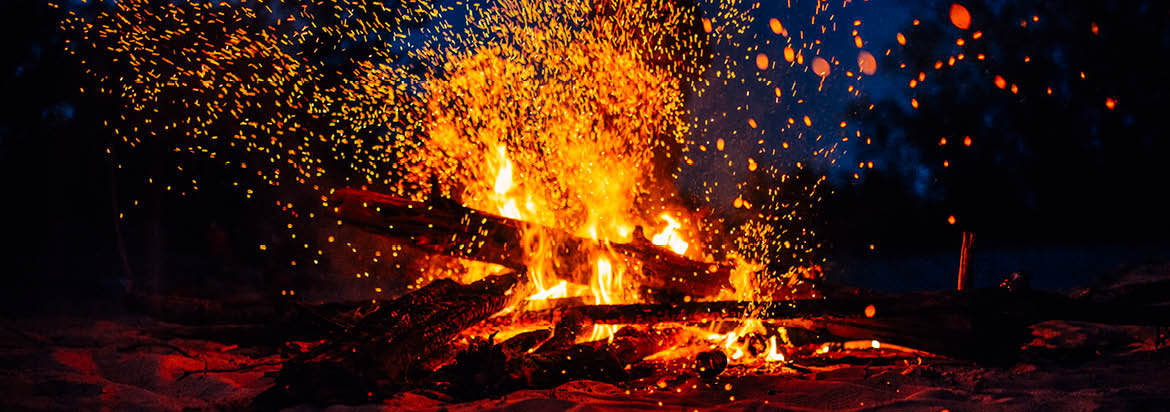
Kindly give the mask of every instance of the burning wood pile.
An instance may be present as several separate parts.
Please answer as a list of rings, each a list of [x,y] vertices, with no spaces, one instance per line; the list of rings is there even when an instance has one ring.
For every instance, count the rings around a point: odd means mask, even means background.
[[[996,289],[897,294],[881,294],[823,284],[811,275],[798,280],[813,287],[767,289],[753,283],[755,300],[736,299],[733,265],[688,259],[660,236],[650,242],[635,229],[629,242],[613,243],[578,237],[557,229],[468,208],[438,196],[425,203],[361,190],[340,190],[329,200],[342,220],[431,253],[496,264],[500,268],[466,284],[442,278],[395,299],[314,305],[285,302],[242,305],[132,297],[131,303],[169,321],[205,324],[181,333],[237,341],[248,339],[305,342],[291,346],[273,387],[256,399],[256,406],[267,409],[299,404],[367,403],[407,390],[423,390],[465,400],[503,395],[520,389],[547,388],[582,379],[614,383],[631,381],[667,370],[708,379],[727,373],[806,373],[823,363],[849,362],[850,354],[882,347],[889,359],[944,357],[994,363],[1014,361],[1018,348],[1032,338],[1027,326],[1044,320],[1065,319],[1124,324],[1164,324],[1165,307],[1111,302],[1096,295],[1078,299],[1029,290],[1018,276]],[[528,270],[523,245],[530,231],[542,231],[558,261],[592,266],[597,276],[565,279],[544,289]],[[618,302],[606,297],[607,275],[640,286],[639,300]],[[606,254],[643,270],[623,277],[597,256]],[[572,296],[569,284],[593,284],[595,289]]]

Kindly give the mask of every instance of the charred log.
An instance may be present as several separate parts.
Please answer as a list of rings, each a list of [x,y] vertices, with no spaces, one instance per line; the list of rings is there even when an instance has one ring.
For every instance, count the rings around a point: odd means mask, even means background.
[[[694,302],[675,304],[644,304],[579,306],[513,314],[506,322],[548,322],[554,324],[626,324],[699,323],[719,320],[752,319],[768,320],[781,326],[807,330],[819,335],[847,340],[877,340],[962,359],[998,362],[1013,360],[1017,349],[1031,338],[1028,326],[1047,320],[1073,320],[1115,324],[1162,325],[1170,323],[1170,309],[1164,307],[1098,303],[1035,291],[1016,292],[999,289],[859,295],[832,299],[809,299],[775,302]]]
[[[300,403],[360,403],[375,400],[393,392],[406,381],[409,372],[423,360],[466,328],[481,321],[510,304],[516,295],[512,289],[519,284],[520,275],[511,274],[492,276],[466,286],[449,280],[438,280],[414,292],[381,304],[352,327],[306,353],[289,360],[279,373],[275,386],[257,399],[257,406],[263,409],[277,408]]]
[[[701,262],[686,258],[651,243],[636,229],[632,242],[607,244],[575,236],[562,230],[504,217],[468,208],[451,201],[439,199],[426,203],[373,192],[341,188],[330,200],[336,214],[343,220],[376,234],[411,244],[428,252],[497,264],[521,271],[526,266],[523,244],[526,234],[539,233],[555,245],[552,261],[563,268],[559,273],[589,275],[573,268],[590,267],[588,259],[604,248],[610,248],[640,267],[642,275],[635,282],[651,289],[670,292],[674,295],[709,296],[726,287],[730,266]],[[575,279],[576,283],[588,284],[588,278]]]
[[[476,343],[458,355],[454,363],[435,374],[434,384],[438,389],[458,399],[475,399],[500,395],[521,389],[535,389],[552,388],[570,381],[585,379],[607,382],[621,382],[637,378],[638,368],[633,367],[645,357],[678,344],[678,329],[654,329],[626,327],[616,333],[612,341],[604,340],[560,347],[543,345],[537,350],[515,350],[550,331],[544,330],[531,335],[519,335],[500,344],[494,344],[490,339]]]

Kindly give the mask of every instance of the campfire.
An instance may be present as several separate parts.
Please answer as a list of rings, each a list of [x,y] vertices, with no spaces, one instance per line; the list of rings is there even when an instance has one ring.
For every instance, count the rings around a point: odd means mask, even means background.
[[[1027,289],[1026,278],[1015,276],[996,289],[898,294],[882,294],[823,284],[812,270],[795,274],[786,282],[758,283],[758,265],[696,260],[685,253],[690,249],[677,220],[664,214],[665,225],[649,240],[636,224],[624,242],[600,237],[591,225],[582,237],[563,229],[470,208],[444,197],[434,188],[434,197],[423,202],[357,189],[339,190],[328,200],[342,221],[431,253],[487,264],[464,283],[442,278],[395,299],[348,306],[305,309],[335,325],[335,332],[285,362],[274,387],[257,400],[266,407],[302,402],[369,402],[403,390],[431,390],[464,400],[498,396],[522,389],[552,388],[572,381],[631,382],[672,373],[711,380],[724,374],[808,374],[826,362],[855,357],[886,362],[950,358],[992,362],[1006,361],[1031,337],[1027,326],[1050,318],[1106,322],[1158,323],[1163,310],[1118,303],[1095,303]],[[508,163],[503,161],[495,188],[507,187]],[[515,213],[512,200],[499,196],[501,214]]]
[[[799,113],[807,95],[837,86],[856,97],[860,80],[875,73],[877,51],[853,50],[858,60],[822,57],[820,34],[838,30],[835,14],[818,1],[808,34],[772,18],[768,23],[774,54],[744,42],[755,5],[729,0],[699,6],[676,0],[502,0],[482,9],[461,3],[463,18],[442,20],[447,7],[417,1],[391,14],[382,3],[347,0],[273,8],[253,1],[155,5],[142,0],[121,0],[93,16],[71,16],[65,23],[87,40],[71,51],[103,51],[102,90],[123,99],[123,130],[176,138],[174,153],[199,155],[203,166],[227,167],[253,180],[232,181],[249,198],[266,191],[295,198],[275,201],[303,233],[290,233],[297,253],[372,262],[408,288],[348,301],[317,302],[282,289],[280,299],[229,303],[129,292],[128,305],[157,318],[198,328],[181,330],[186,336],[277,341],[283,355],[272,386],[254,400],[260,409],[316,404],[377,402],[410,391],[463,402],[589,380],[654,390],[681,390],[688,378],[716,388],[723,376],[810,374],[836,363],[893,364],[945,358],[989,363],[1008,361],[1031,336],[1027,326],[1050,319],[1159,324],[1163,307],[1032,291],[1022,274],[993,289],[972,289],[967,267],[973,237],[963,234],[960,290],[891,294],[834,284],[823,278],[813,226],[803,211],[818,203],[826,176],[808,162],[834,166],[846,142],[869,141],[845,121],[827,120],[833,135],[822,131],[816,113]],[[750,91],[702,114],[694,100],[719,84],[743,85],[745,76],[766,86],[768,99],[795,101],[790,113],[770,114],[782,135],[766,134],[754,114],[732,133],[714,127],[715,120],[752,103]],[[704,164],[733,178],[688,183],[699,189],[683,190],[680,176]],[[783,66],[812,80],[782,84],[766,75]],[[972,23],[966,10],[951,9],[954,26],[966,31]],[[747,49],[747,56],[718,56],[716,48]],[[853,21],[849,38],[864,47]],[[433,18],[442,21],[429,31],[420,29]],[[149,143],[122,137],[130,148]]]
[[[705,375],[718,375],[728,366],[783,366],[790,341],[785,327],[758,320],[764,299],[815,298],[816,267],[798,268],[771,277],[764,269],[767,262],[749,259],[730,242],[731,236],[710,231],[719,224],[679,197],[671,176],[687,153],[689,129],[682,93],[695,69],[678,67],[679,58],[697,58],[701,44],[691,39],[664,39],[661,31],[698,30],[687,9],[668,1],[636,5],[521,2],[502,5],[482,16],[499,38],[446,57],[445,76],[427,80],[427,97],[416,120],[428,133],[402,147],[400,196],[359,188],[342,188],[330,192],[324,206],[343,221],[399,244],[459,260],[458,285],[438,279],[376,311],[379,324],[402,316],[420,319],[385,330],[360,331],[389,339],[370,347],[368,342],[332,342],[314,351],[305,365],[360,357],[386,380],[403,382],[412,366],[449,344],[462,351],[455,359],[439,357],[425,367],[451,388],[491,387],[479,396],[528,387],[545,387],[575,379],[630,380],[631,369],[647,363],[693,362],[703,353]],[[665,40],[677,43],[663,50]]]

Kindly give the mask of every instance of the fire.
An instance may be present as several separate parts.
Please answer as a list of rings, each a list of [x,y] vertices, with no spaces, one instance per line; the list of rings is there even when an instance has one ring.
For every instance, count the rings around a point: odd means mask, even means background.
[[[196,39],[198,24],[185,25],[172,36],[153,21],[196,21],[227,16],[226,21],[253,22],[260,7],[232,1],[215,7],[198,2],[177,2],[160,9],[143,0],[114,1],[115,14],[102,14],[98,32],[121,43],[114,49],[141,68],[125,81],[127,106],[149,117],[171,89],[181,90],[179,104],[196,115],[184,125],[169,125],[194,140],[232,130],[232,146],[264,153],[271,163],[262,170],[249,164],[265,184],[278,185],[281,173],[326,195],[331,191],[321,176],[337,177],[331,184],[359,185],[420,201],[435,194],[466,207],[528,223],[522,233],[523,265],[530,286],[524,303],[570,298],[599,305],[643,302],[642,268],[612,246],[643,240],[635,228],[647,228],[653,246],[713,267],[734,260],[729,289],[693,299],[759,300],[760,273],[770,262],[758,256],[742,257],[706,244],[708,233],[696,207],[678,196],[675,181],[682,159],[690,163],[699,116],[683,99],[689,93],[701,95],[707,72],[732,73],[729,67],[709,67],[706,54],[719,42],[736,42],[750,18],[737,1],[719,1],[702,11],[673,0],[603,1],[512,0],[466,15],[468,31],[410,33],[385,22],[354,17],[340,26],[320,27],[333,19],[295,23],[308,35],[280,36],[275,29],[227,31],[227,44],[200,42],[182,48],[180,33]],[[378,49],[372,61],[355,61],[353,72],[333,73],[301,56],[302,39],[333,31],[354,38],[374,33],[433,38],[412,44],[409,56],[434,69],[424,74],[384,61],[400,51]],[[736,361],[784,362],[784,332],[755,319],[729,325],[735,330],[713,333],[712,341]],[[843,59],[818,56],[820,48],[804,45],[754,55],[755,69],[778,72],[785,65],[805,70],[805,51],[812,52],[809,69],[824,80]],[[508,269],[483,262],[445,261],[423,273],[433,279],[457,273],[463,283]],[[588,256],[574,262],[556,258],[558,233],[593,240]],[[734,207],[761,214],[770,206],[754,197],[736,196]],[[734,166],[761,173],[771,166],[761,152]],[[872,54],[861,50],[857,62],[860,73],[873,74],[878,64]],[[413,0],[420,21],[440,17],[440,8]],[[730,136],[716,140],[716,151],[731,154],[745,146]],[[619,325],[596,325],[588,340],[612,339]],[[802,23],[769,20],[772,32],[786,37]],[[347,5],[367,6],[366,2],[348,0],[320,13],[335,16]],[[811,116],[791,114],[790,124],[813,125]],[[272,70],[238,78],[246,66]],[[176,69],[174,77],[159,77],[154,68]],[[762,135],[767,124],[753,120],[748,124]],[[802,102],[795,84],[784,95]],[[167,20],[154,17],[156,10],[173,10]],[[239,101],[257,102],[256,109],[241,110]],[[349,245],[346,239],[329,236],[328,244]],[[780,254],[779,233],[767,241]],[[399,257],[399,245],[385,258]],[[785,242],[783,253],[797,252]]]
[[[756,361],[771,362],[785,362],[787,358],[781,350],[783,343],[787,341],[787,336],[784,328],[777,328],[775,333],[769,333],[768,329],[760,320],[747,320],[731,331],[723,334],[715,333],[710,333],[706,335],[707,340],[711,342],[711,349],[722,351],[732,363],[747,363]]]
[[[598,305],[615,303],[616,294],[622,285],[621,272],[615,277],[613,268],[608,259],[603,258],[599,258],[596,262],[597,269],[593,284],[594,303]],[[617,331],[617,325],[595,325],[588,341],[595,341],[604,339],[608,340],[612,340],[615,332]]]
[[[608,259],[600,258],[596,261],[597,275],[595,278],[594,287],[595,305],[607,304],[614,303],[614,299],[611,296],[611,289],[621,285],[621,280],[620,273],[615,280],[613,273],[613,269]]]
[[[530,300],[543,300],[561,298],[565,297],[567,294],[567,281],[561,281],[555,286],[548,289],[542,290],[526,299]]]
[[[669,225],[658,234],[654,235],[651,240],[653,244],[661,246],[668,246],[675,254],[683,255],[690,245],[680,237],[675,231],[681,227],[681,224],[667,214],[663,214],[659,217]]]
[[[533,289],[529,301],[577,296],[600,305],[638,302],[640,267],[616,252],[608,245],[634,241],[636,227],[663,228],[650,238],[652,243],[676,254],[703,255],[702,246],[681,236],[688,231],[681,222],[693,222],[687,208],[679,205],[670,176],[675,159],[660,154],[682,147],[690,132],[682,92],[686,72],[702,68],[660,67],[637,52],[642,33],[673,32],[688,23],[683,14],[671,14],[675,3],[653,0],[620,8],[616,15],[585,19],[594,6],[591,2],[525,0],[503,3],[475,23],[498,32],[490,41],[479,40],[445,57],[443,73],[424,82],[425,107],[419,123],[425,139],[401,139],[402,151],[412,154],[394,165],[406,178],[401,185],[419,185],[435,176],[444,194],[472,208],[539,225],[523,232],[524,266]],[[588,262],[567,262],[555,257],[558,246],[552,229],[597,242]],[[658,16],[666,10],[665,17],[651,19],[651,27],[629,27],[635,20],[647,24],[638,12]],[[592,339],[612,337],[613,326],[596,327]],[[674,53],[692,53],[685,42]],[[606,70],[597,70],[598,62],[605,62]]]
[[[514,199],[507,198],[507,194],[511,189],[513,185],[512,176],[512,163],[507,157],[506,147],[501,146],[497,149],[499,165],[499,172],[495,180],[494,191],[500,201],[501,199],[504,204],[498,207],[499,213],[504,216],[515,219],[523,219]]]
[[[769,362],[781,362],[785,361],[784,355],[778,352],[778,346],[776,340],[777,337],[774,335],[770,337],[768,351],[765,360]]]

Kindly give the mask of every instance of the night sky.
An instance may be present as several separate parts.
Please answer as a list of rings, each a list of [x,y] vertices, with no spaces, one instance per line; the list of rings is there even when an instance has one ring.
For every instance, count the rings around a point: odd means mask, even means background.
[[[1017,269],[1033,272],[1040,287],[1069,288],[1123,265],[1170,259],[1169,223],[1164,198],[1170,175],[1167,158],[1164,66],[1157,62],[1170,50],[1170,6],[1163,2],[1129,1],[1084,5],[1058,1],[964,1],[973,21],[968,31],[957,28],[948,17],[950,3],[875,0],[853,3],[835,16],[838,31],[823,36],[822,53],[844,61],[820,86],[808,70],[774,69],[760,74],[748,63],[742,73],[782,83],[801,75],[801,103],[775,97],[758,82],[714,88],[687,103],[693,113],[729,113],[702,127],[696,144],[726,137],[729,156],[745,158],[759,150],[749,118],[770,134],[763,150],[772,150],[792,132],[782,130],[788,118],[808,115],[816,121],[807,133],[834,137],[861,134],[839,146],[831,161],[808,161],[809,155],[827,144],[806,139],[765,165],[796,174],[796,161],[812,175],[826,175],[825,197],[807,216],[825,243],[823,253],[831,280],[888,290],[952,288],[962,231],[974,232],[976,285],[990,285]],[[126,272],[156,271],[192,288],[223,284],[244,291],[270,287],[264,261],[254,249],[273,229],[255,220],[267,210],[214,183],[189,196],[178,196],[138,179],[121,178],[168,167],[163,148],[124,154],[129,170],[116,171],[106,151],[117,137],[102,122],[118,115],[116,98],[96,93],[78,58],[63,53],[66,36],[58,26],[64,10],[33,0],[0,4],[7,58],[0,65],[5,100],[0,115],[0,171],[7,242],[4,249],[6,306],[59,305],[89,296],[115,296],[132,279]],[[812,8],[765,2],[754,12],[752,51],[715,50],[744,60],[761,53],[781,60],[783,45],[769,28],[769,18],[779,18],[790,32],[800,31]],[[717,166],[718,158],[701,158],[678,179],[682,192],[701,195],[697,182],[715,180],[727,183],[711,194],[721,213],[734,217],[735,184],[745,179]],[[866,49],[878,58],[876,74],[855,81],[837,73],[854,64],[858,50],[850,33],[855,19]],[[126,198],[140,200],[132,216],[115,225]],[[220,261],[231,261],[232,271],[216,273]],[[951,67],[946,61],[960,52],[967,58]],[[921,73],[927,78],[912,89],[907,84]],[[910,39],[904,48],[895,40],[898,32]],[[844,92],[849,84],[859,85],[859,93]]]

